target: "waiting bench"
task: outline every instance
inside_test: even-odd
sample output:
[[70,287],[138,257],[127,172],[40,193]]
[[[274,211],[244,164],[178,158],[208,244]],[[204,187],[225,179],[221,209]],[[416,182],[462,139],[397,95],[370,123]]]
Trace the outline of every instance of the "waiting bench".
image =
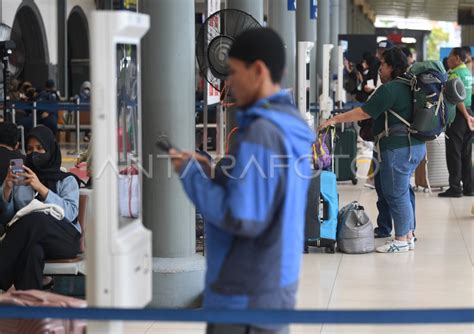
[[86,223],[89,219],[91,206],[92,190],[88,189],[80,189],[79,210],[78,221],[81,227],[82,233],[80,241],[80,253],[75,257],[70,259],[50,260],[45,261],[45,266],[42,274],[49,276],[62,275],[86,275],[86,265],[84,253],[85,249],[85,237]]

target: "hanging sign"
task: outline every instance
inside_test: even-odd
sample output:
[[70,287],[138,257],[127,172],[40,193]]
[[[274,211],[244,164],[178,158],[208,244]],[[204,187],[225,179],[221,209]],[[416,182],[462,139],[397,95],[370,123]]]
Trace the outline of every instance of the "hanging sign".
[[296,9],[296,0],[288,0],[288,10],[291,11],[295,11]]
[[317,11],[318,7],[317,4],[317,0],[309,0],[310,4],[310,19],[317,20]]

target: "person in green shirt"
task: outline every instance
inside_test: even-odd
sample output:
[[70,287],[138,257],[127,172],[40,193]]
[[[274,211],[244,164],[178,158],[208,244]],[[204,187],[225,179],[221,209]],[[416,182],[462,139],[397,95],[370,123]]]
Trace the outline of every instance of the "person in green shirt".
[[[410,184],[410,179],[416,168],[426,154],[426,145],[412,137],[411,144],[407,134],[400,135],[394,134],[383,138],[379,142],[381,160],[378,171],[381,184],[381,192],[377,206],[380,214],[392,218],[395,229],[395,239],[376,249],[379,253],[394,253],[407,252],[414,249],[415,207],[414,203],[415,197]],[[407,58],[400,49],[395,47],[387,50],[382,54],[379,72],[383,84],[368,101],[365,105],[329,119],[320,126],[318,130],[340,123],[351,122],[372,118],[374,119],[373,132],[376,136],[385,129],[385,112],[391,110],[407,121],[411,121],[413,110],[412,94],[410,87],[394,79],[405,74],[408,67]],[[401,122],[397,117],[389,115],[387,124],[391,127]]]
[[446,153],[447,165],[449,173],[449,189],[444,192],[439,194],[440,197],[451,197],[474,196],[472,156],[472,131],[474,131],[474,117],[472,117],[471,105],[472,99],[472,72],[466,67],[467,53],[463,48],[453,48],[448,58],[449,74],[449,79],[459,78],[463,82],[466,92],[466,98],[464,102],[460,102],[456,107],[456,116],[454,121],[446,131]]

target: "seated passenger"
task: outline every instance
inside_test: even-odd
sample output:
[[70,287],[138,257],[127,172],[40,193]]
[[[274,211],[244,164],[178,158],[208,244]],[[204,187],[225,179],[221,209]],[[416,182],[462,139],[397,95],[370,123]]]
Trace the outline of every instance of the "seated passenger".
[[[77,221],[79,201],[79,186],[74,176],[61,171],[61,154],[59,146],[52,132],[44,126],[38,126],[32,130],[27,138],[27,158],[24,166],[25,174],[14,175],[10,170],[1,188],[0,205],[3,209],[3,215],[6,220],[12,219],[18,211],[26,206],[35,198],[45,204],[58,206],[64,210],[64,219],[58,220],[50,215],[40,212],[35,212],[25,215],[7,229],[6,235],[0,245],[0,290],[8,290],[13,283],[17,290],[34,289],[41,289],[44,265],[44,260],[70,258],[78,255],[80,247],[81,228]],[[24,180],[18,178],[23,176]]]
[[[37,95],[34,100],[40,103],[46,103],[52,106],[56,104],[61,101],[61,97],[58,91],[56,90],[54,80],[49,79],[46,83],[43,91]],[[37,123],[43,125],[47,127],[55,134],[57,133],[58,117],[58,110],[37,110]],[[29,116],[22,119],[17,122],[25,127],[25,134],[29,134],[34,125],[33,117],[32,112]]]

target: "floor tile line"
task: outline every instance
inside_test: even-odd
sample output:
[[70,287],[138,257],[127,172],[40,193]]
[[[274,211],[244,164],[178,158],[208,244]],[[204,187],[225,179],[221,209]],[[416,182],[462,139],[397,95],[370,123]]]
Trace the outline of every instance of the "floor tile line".
[[149,326],[145,329],[145,333],[148,333],[153,327],[153,326],[156,322],[154,321],[152,322],[151,322]]
[[[341,255],[336,273],[333,284],[331,288],[331,292],[329,297],[327,305],[326,310],[329,310],[329,306],[330,306],[333,295],[337,281],[340,270],[342,265],[342,261],[344,256],[344,254],[341,254]],[[321,324],[320,334],[322,334],[324,329],[325,324]]]
[[463,242],[472,265],[474,268],[474,259],[471,254],[471,253],[467,244],[467,241],[462,229],[461,224],[461,220],[457,213],[453,202],[454,200],[455,199],[450,199],[450,205],[454,212],[455,217],[456,219],[456,223],[461,234]]

